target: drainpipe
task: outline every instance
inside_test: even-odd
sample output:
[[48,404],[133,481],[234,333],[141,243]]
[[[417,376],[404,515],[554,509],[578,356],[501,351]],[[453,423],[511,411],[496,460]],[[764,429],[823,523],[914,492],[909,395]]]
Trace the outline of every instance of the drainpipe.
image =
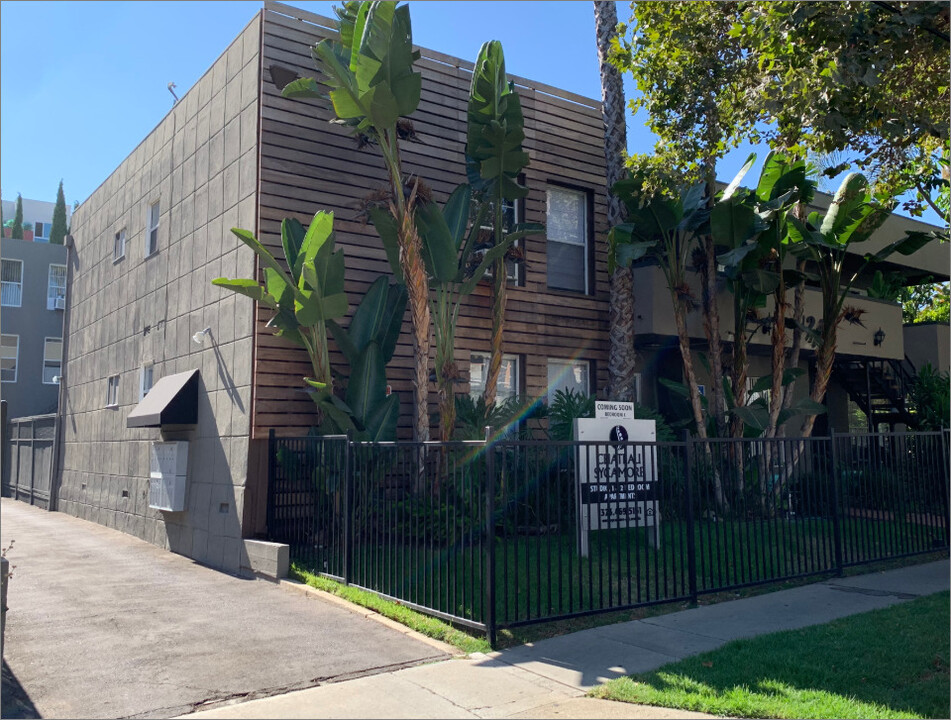
[[62,480],[62,465],[65,452],[65,444],[63,440],[63,428],[66,400],[66,385],[67,377],[66,372],[68,356],[72,281],[73,274],[72,251],[74,247],[74,238],[70,233],[65,239],[67,273],[65,295],[65,308],[63,312],[62,327],[62,348],[61,369],[57,393],[58,399],[54,429],[53,451],[51,475],[49,510],[53,511],[58,509],[58,496]]

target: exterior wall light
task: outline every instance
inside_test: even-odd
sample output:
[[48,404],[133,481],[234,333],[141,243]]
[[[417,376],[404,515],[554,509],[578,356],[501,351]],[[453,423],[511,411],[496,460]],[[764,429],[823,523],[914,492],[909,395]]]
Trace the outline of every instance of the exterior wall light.
[[211,328],[209,327],[197,332],[192,336],[192,339],[196,344],[201,345],[203,344],[206,335],[211,332]]
[[874,346],[880,346],[883,344],[885,337],[885,332],[880,328],[873,334],[873,340]]

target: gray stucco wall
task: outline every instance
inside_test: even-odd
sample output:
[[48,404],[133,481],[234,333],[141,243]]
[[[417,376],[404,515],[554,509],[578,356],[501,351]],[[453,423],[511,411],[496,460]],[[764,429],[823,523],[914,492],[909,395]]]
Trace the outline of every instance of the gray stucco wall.
[[[251,400],[253,302],[211,286],[214,277],[253,277],[255,256],[230,233],[231,226],[256,230],[257,147],[260,82],[260,13],[189,92],[185,94],[158,126],[74,214],[72,228],[76,248],[66,374],[63,468],[58,509],[129,533],[209,565],[236,572],[242,565],[242,523]],[[197,427],[126,429],[126,417],[139,400],[140,368],[151,361],[155,379],[198,367],[201,376]],[[148,508],[150,442],[164,439],[189,440],[188,485],[184,512],[163,512]],[[158,253],[146,258],[146,229],[149,206],[161,202]],[[105,408],[108,377],[120,375],[118,407]],[[126,252],[123,260],[113,261],[114,234],[126,229]],[[206,328],[212,329],[201,346],[193,342],[192,335]]]
[[63,246],[7,238],[0,241],[0,254],[5,259],[23,261],[21,307],[3,306],[0,310],[2,314],[2,334],[19,336],[19,351],[16,382],[0,382],[0,398],[8,402],[9,417],[14,418],[54,412],[57,405],[58,385],[43,383],[44,338],[62,338],[64,310],[47,309],[50,264],[66,265],[67,249]]

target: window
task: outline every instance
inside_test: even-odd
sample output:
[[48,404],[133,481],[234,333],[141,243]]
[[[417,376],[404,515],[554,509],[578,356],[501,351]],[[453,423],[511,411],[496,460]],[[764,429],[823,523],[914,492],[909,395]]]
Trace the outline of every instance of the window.
[[34,225],[34,242],[49,242],[49,236],[51,225],[51,223],[35,222]]
[[588,250],[588,195],[584,192],[553,186],[548,188],[547,199],[547,283],[549,288],[587,293],[589,289]]
[[[521,206],[520,200],[503,200],[503,233],[510,233],[519,221]],[[478,240],[479,245],[490,247],[494,244],[494,203],[490,202],[488,211],[483,219]],[[506,277],[516,285],[520,283],[519,263],[512,259],[506,259]],[[521,243],[518,239],[513,245],[509,254],[517,254]],[[485,278],[489,279],[493,278],[493,265],[487,268]],[[480,206],[473,200],[472,207],[473,217]],[[478,251],[479,262],[484,251]]]
[[146,237],[146,250],[145,255],[148,257],[156,253],[158,249],[158,232],[160,212],[160,203],[156,202],[149,207],[148,226]]
[[62,372],[62,338],[45,338],[44,345],[43,376],[42,381],[45,384],[58,384],[58,381],[54,379],[59,377]]
[[22,303],[22,294],[23,262],[19,260],[15,260],[3,259],[0,268],[0,305],[11,307],[20,307]]
[[748,405],[753,403],[755,401],[761,399],[765,402],[768,407],[772,394],[771,387],[754,393],[754,387],[760,378],[751,377],[747,377],[746,387],[747,393],[747,397],[746,401]]
[[[496,389],[496,399],[497,403],[517,396],[519,391],[519,356],[505,354],[502,358],[502,363]],[[485,392],[485,380],[488,373],[490,353],[482,353],[470,355],[470,395],[473,399],[477,399]]]
[[589,390],[590,362],[584,360],[571,360],[549,359],[547,369],[548,404],[551,404],[557,390],[573,390],[588,396]]
[[66,265],[50,264],[49,269],[48,290],[47,307],[49,310],[60,309],[65,310],[66,284]]
[[19,336],[3,334],[0,338],[0,379],[3,382],[16,382],[17,376]]
[[154,382],[154,365],[151,363],[147,363],[141,367],[140,378],[140,389],[139,400],[143,400],[153,386]]
[[118,406],[119,379],[119,375],[109,376],[107,386],[106,407],[114,407]]
[[124,228],[115,234],[114,247],[114,252],[113,259],[115,263],[125,257],[126,231]]

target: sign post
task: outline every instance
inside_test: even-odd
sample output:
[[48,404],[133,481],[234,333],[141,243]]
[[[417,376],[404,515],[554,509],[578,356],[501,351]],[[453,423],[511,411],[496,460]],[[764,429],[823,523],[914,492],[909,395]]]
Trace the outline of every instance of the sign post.
[[589,535],[592,530],[622,529],[648,527],[648,539],[652,547],[659,548],[659,514],[657,483],[656,433],[655,420],[637,420],[633,418],[633,403],[597,402],[596,417],[575,419],[575,440],[594,444],[580,447],[576,487],[579,518],[579,545],[581,557],[589,556]]

